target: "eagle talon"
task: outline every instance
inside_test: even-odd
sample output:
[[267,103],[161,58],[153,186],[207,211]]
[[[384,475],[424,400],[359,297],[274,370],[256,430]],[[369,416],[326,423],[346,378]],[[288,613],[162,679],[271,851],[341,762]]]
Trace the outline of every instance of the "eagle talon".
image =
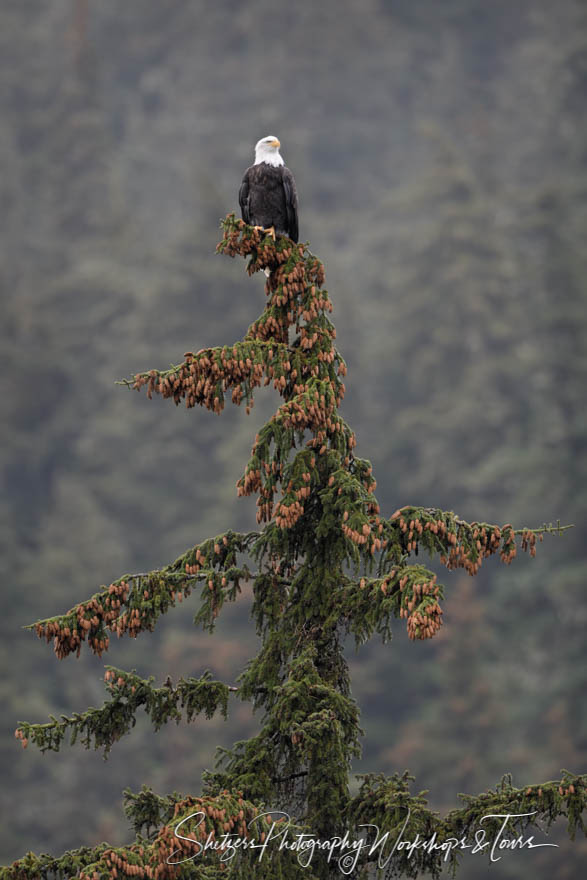
[[266,235],[271,235],[274,241],[276,241],[276,234],[274,226],[268,228],[258,225],[256,225],[252,228],[257,231],[260,231]]

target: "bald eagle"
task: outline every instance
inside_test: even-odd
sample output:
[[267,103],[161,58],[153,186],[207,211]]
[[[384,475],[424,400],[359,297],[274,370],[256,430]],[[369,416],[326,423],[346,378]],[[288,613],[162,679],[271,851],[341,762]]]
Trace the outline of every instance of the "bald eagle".
[[242,219],[248,224],[266,230],[275,238],[276,233],[286,235],[294,241],[298,242],[298,204],[296,186],[292,173],[285,165],[282,157],[279,152],[280,142],[275,136],[267,136],[258,141],[255,147],[255,163],[246,170],[239,191],[239,201]]

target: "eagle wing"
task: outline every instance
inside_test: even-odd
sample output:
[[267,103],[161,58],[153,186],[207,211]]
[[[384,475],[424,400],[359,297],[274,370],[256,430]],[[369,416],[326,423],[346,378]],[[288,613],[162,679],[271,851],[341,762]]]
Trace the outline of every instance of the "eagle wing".
[[292,172],[285,166],[283,166],[282,178],[285,195],[285,198],[289,236],[294,242],[298,242],[298,200],[295,182]]
[[249,207],[249,174],[250,168],[245,172],[239,191],[239,202],[241,210],[241,215],[244,222],[250,225],[251,221]]

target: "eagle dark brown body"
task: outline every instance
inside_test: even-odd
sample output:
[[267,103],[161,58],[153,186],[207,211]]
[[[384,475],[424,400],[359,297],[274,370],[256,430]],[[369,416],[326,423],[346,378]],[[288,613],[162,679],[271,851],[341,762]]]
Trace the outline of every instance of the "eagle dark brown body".
[[239,193],[239,202],[241,209],[242,219],[247,223],[254,226],[261,226],[267,229],[273,227],[276,233],[286,235],[294,241],[298,242],[298,204],[296,187],[292,172],[284,165],[274,165],[263,161],[249,167],[245,172]]

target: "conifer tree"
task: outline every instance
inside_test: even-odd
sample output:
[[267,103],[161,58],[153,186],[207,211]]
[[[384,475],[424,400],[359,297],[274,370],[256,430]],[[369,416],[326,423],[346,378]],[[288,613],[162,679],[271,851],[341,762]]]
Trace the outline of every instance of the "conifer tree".
[[[219,753],[216,771],[204,774],[202,792],[159,796],[145,787],[140,793],[125,792],[125,809],[137,836],[131,845],[86,847],[58,857],[28,855],[0,871],[1,880],[75,876],[87,880],[133,876],[152,878],[323,878],[333,876],[371,877],[384,862],[387,874],[412,877],[458,868],[460,852],[447,841],[472,836],[483,816],[496,813],[525,814],[510,825],[516,832],[566,816],[571,837],[583,825],[587,778],[563,770],[561,779],[516,789],[506,774],[494,790],[463,798],[463,804],[442,818],[428,808],[424,792],[410,792],[410,775],[364,775],[357,794],[350,796],[350,765],[360,748],[359,710],[352,696],[342,640],[350,632],[359,645],[376,633],[389,639],[393,617],[402,619],[412,640],[432,639],[442,625],[444,588],[416,556],[437,556],[446,567],[475,575],[486,558],[496,554],[508,565],[520,548],[533,556],[545,533],[561,533],[565,527],[521,528],[464,521],[453,513],[430,507],[405,506],[384,517],[375,496],[376,485],[370,462],[355,455],[356,437],[339,412],[347,366],[336,348],[323,265],[306,247],[281,236],[276,241],[229,215],[217,250],[227,255],[248,257],[248,274],[267,269],[267,306],[240,342],[187,354],[178,366],[136,374],[126,385],[220,414],[227,396],[250,409],[256,387],[272,384],[283,401],[255,438],[250,458],[237,485],[238,495],[257,495],[257,530],[245,534],[232,531],[201,541],[163,569],[123,576],[62,615],[30,625],[39,637],[51,642],[59,659],[80,653],[84,643],[99,657],[108,650],[110,634],[135,636],[154,629],[159,617],[196,590],[200,596],[194,623],[211,632],[225,602],[234,601],[246,581],[253,584],[252,615],[262,641],[259,653],[248,663],[235,689],[204,674],[155,687],[154,681],[107,665],[104,678],[108,697],[103,706],[42,724],[20,723],[15,734],[22,744],[58,751],[66,738],[107,751],[130,730],[141,706],[157,729],[166,722],[228,712],[229,697],[251,701],[260,718],[259,734]],[[280,843],[294,843],[301,832],[329,843],[348,832],[349,840],[359,840],[364,822],[376,826],[380,837],[389,832],[387,845],[345,851],[335,847],[303,853]],[[391,851],[399,835],[406,841],[435,838],[436,848]],[[489,840],[502,823],[496,819],[484,824]]]

